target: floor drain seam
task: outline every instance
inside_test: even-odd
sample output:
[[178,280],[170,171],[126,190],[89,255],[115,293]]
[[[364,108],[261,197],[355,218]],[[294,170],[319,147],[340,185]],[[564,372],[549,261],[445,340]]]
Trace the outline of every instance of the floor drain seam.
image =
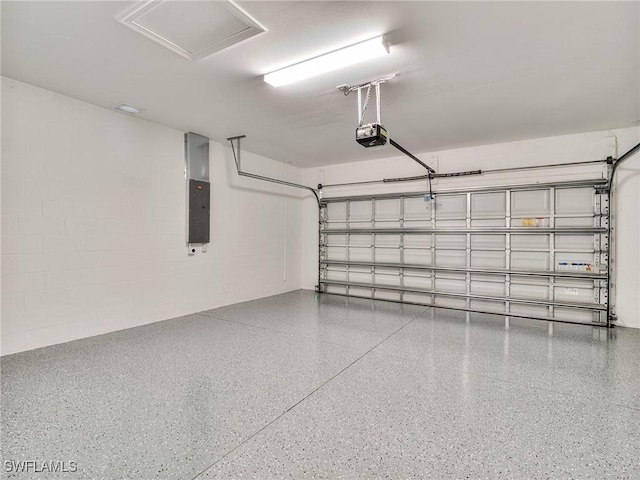
[[269,328],[242,322],[236,320],[232,320],[216,317],[205,315],[195,314],[206,318],[229,323],[236,325],[240,325],[265,331],[290,336],[290,338],[295,339],[317,340],[323,343],[343,348],[353,348],[349,346],[328,341],[327,340],[317,339],[311,336],[292,334],[286,331]]
[[421,312],[386,337],[361,355],[348,365],[342,369],[323,383],[314,389],[304,397],[288,408],[274,419],[241,442],[195,476],[191,480],[195,480],[204,474],[217,464],[219,463],[259,434],[279,420],[285,415],[302,403],[354,365],[380,345],[413,322],[430,308],[429,306],[425,311]]

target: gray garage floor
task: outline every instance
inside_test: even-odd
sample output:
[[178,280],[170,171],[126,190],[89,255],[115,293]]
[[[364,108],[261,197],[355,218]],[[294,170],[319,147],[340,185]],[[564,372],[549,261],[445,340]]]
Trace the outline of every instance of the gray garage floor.
[[[312,292],[300,291],[2,358],[2,478],[136,479],[325,478],[640,478],[640,331],[555,324],[551,335],[545,322],[512,320],[509,330],[498,316],[467,316],[463,313],[330,296],[318,298]],[[42,470],[43,462],[77,462],[77,472],[7,475],[8,463],[31,460]]]

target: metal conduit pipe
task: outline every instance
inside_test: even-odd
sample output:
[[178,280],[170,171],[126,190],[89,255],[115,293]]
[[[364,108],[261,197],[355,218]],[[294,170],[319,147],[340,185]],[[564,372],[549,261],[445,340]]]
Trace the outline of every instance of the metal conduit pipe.
[[607,258],[607,270],[609,274],[607,281],[607,322],[610,326],[615,319],[611,309],[612,301],[611,295],[612,291],[614,276],[612,273],[611,268],[612,264],[611,259],[614,247],[614,244],[612,236],[613,230],[613,219],[616,217],[612,211],[614,196],[613,197],[614,178],[618,167],[629,158],[633,156],[640,151],[640,142],[616,160],[611,162],[612,165],[609,177],[608,188],[609,214],[610,218],[608,228],[608,234],[609,250]]
[[[462,188],[461,187],[444,189],[437,190],[439,195],[446,195],[471,192],[472,193],[486,193],[500,191],[505,189],[516,190],[528,190],[553,187],[568,188],[587,186],[599,187],[603,189],[608,188],[608,179],[590,179],[588,180],[570,181],[530,184],[500,184],[488,186],[478,186]],[[322,199],[322,203],[328,203],[344,201],[348,199],[353,200],[370,200],[374,198],[381,199],[402,198],[415,198],[423,196],[426,192],[405,192],[403,193],[393,193],[370,195],[356,195],[333,197],[326,197]]]
[[[462,176],[491,174],[512,172],[528,170],[582,165],[602,163],[608,162],[606,160],[596,160],[592,161],[586,161],[567,163],[554,164],[531,166],[503,168],[501,169],[477,170],[437,174],[432,174],[430,178],[446,178]],[[429,175],[421,175],[417,176],[413,176],[389,178],[378,180],[332,184],[323,184],[323,188],[327,188],[347,186],[369,185],[387,183],[419,181],[429,179]]]
[[[231,145],[237,172],[239,176],[245,177],[291,187],[301,189],[312,192],[316,200],[318,208],[318,244],[320,244],[320,214],[321,202],[318,193],[314,188],[304,185],[264,176],[250,173],[242,171],[241,166],[241,150],[240,145],[241,139],[246,137],[246,135],[240,135],[242,136],[231,137],[227,138]],[[317,288],[320,289],[320,258],[318,258],[318,284]],[[234,144],[234,139],[238,145],[237,153]]]
[[[241,155],[240,142],[242,138],[246,138],[246,134],[241,136],[231,137],[227,138],[231,145],[238,175],[259,180],[278,184],[295,188],[304,189],[313,193],[319,206],[320,204],[320,200],[317,191],[313,188],[308,186],[282,180],[273,178],[250,173],[242,171],[241,166]],[[237,141],[238,147],[237,154],[233,141]]]
[[628,159],[640,151],[640,143],[639,143],[624,154],[616,160],[613,164],[610,180],[610,186],[614,185],[613,184],[614,176],[616,171],[620,164],[621,164]]

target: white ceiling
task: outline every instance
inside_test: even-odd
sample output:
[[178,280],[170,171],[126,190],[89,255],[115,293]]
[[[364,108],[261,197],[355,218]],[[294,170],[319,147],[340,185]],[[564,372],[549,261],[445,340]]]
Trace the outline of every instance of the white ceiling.
[[[243,149],[303,167],[391,156],[390,150],[368,150],[355,143],[356,95],[345,97],[334,86],[359,83],[397,71],[398,77],[382,86],[382,119],[392,138],[414,153],[515,140],[629,126],[640,120],[640,3],[636,2],[306,2],[237,2],[240,6],[266,28],[267,32],[193,63],[118,23],[116,19],[138,2],[98,1],[2,2],[2,75],[109,108],[124,102],[145,108],[142,118],[224,142],[226,137],[247,134]],[[392,54],[294,85],[275,89],[262,81],[262,75],[294,62],[383,33],[388,35]]]

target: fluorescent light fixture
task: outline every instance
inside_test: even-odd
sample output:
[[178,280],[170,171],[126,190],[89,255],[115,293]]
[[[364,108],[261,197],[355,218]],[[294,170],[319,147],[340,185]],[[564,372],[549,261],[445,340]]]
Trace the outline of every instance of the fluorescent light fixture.
[[324,54],[264,75],[264,81],[275,87],[286,85],[297,81],[302,80],[324,73],[332,71],[367,60],[385,55],[389,53],[389,46],[382,35],[374,38]]
[[125,104],[121,104],[113,108],[115,108],[115,109],[128,114],[133,115],[137,114],[143,111],[144,111],[144,109],[137,107]]

